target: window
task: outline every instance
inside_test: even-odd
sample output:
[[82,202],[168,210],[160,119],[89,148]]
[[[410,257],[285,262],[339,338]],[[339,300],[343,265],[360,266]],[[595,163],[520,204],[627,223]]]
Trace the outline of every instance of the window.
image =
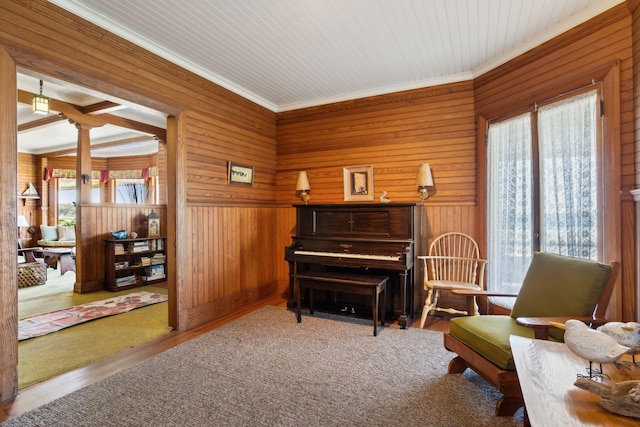
[[[602,244],[602,206],[598,173],[600,169],[597,153],[600,146],[598,105],[599,93],[595,88],[587,92],[550,103],[522,114],[489,124],[487,153],[488,169],[488,201],[487,248],[491,266],[488,276],[488,288],[493,291],[516,293],[530,263],[533,252],[539,250],[594,260],[601,260]],[[494,301],[507,307],[512,301]]]
[[154,184],[158,180],[132,179],[117,178],[116,181],[115,203],[135,204],[155,203],[155,195],[157,192]]
[[[58,183],[57,187],[58,191],[58,223],[62,225],[73,225],[76,221],[76,178],[58,178]],[[92,202],[96,203],[100,202],[100,184],[98,179],[92,179]]]
[[75,178],[58,178],[58,223],[65,225],[73,225],[76,221],[76,182]]

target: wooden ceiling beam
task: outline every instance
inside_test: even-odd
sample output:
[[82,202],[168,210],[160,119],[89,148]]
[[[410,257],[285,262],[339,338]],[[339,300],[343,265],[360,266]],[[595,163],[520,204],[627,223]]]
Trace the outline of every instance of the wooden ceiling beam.
[[[78,123],[88,124],[97,127],[108,124],[136,131],[150,134],[155,136],[162,142],[166,141],[166,131],[165,129],[110,114],[102,113],[98,114],[98,111],[102,111],[113,110],[118,104],[108,101],[98,103],[85,107],[81,107],[62,101],[50,98],[50,109],[62,113],[69,119]],[[22,90],[18,90],[18,102],[25,104],[31,105],[33,94]]]
[[[101,143],[91,143],[91,150],[95,149],[106,148],[125,145],[132,144],[140,142],[145,142],[155,138],[147,136],[138,136],[140,137],[135,137]],[[77,153],[77,148],[72,148],[44,153],[38,153],[39,156],[46,157],[56,157],[75,154]]]
[[[80,107],[74,105],[69,103],[52,98],[49,98],[49,109],[63,114],[70,120],[76,123],[79,123],[93,127],[100,127],[107,123],[103,120],[99,119],[99,116],[86,115],[82,113]],[[18,90],[18,102],[29,105],[32,103],[33,94],[22,90]]]
[[163,142],[166,141],[166,130],[161,128],[143,123],[133,120],[117,116],[110,114],[101,114],[100,117],[102,118],[109,124],[153,135]]
[[61,121],[67,120],[66,116],[59,114],[55,115],[51,115],[26,123],[22,124],[18,126],[18,134],[22,133],[37,130],[39,129]]
[[82,107],[81,106],[81,111],[85,114],[92,115],[101,114],[113,111],[120,109],[126,108],[126,106],[109,101],[103,101],[97,103]]

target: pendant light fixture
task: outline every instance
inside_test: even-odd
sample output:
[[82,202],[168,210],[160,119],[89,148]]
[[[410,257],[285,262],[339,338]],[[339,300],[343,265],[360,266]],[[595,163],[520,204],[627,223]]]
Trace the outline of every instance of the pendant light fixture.
[[32,99],[32,110],[34,114],[45,115],[49,114],[49,98],[43,95],[43,82],[44,81],[40,80],[40,91],[39,95],[34,95]]

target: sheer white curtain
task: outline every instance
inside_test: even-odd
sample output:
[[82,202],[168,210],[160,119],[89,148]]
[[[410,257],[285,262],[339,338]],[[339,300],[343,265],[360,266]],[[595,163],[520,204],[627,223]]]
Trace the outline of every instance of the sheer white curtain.
[[541,203],[541,250],[581,258],[598,260],[598,209],[596,147],[597,118],[596,103],[598,94],[594,91],[540,108],[538,132],[540,152]]
[[[541,107],[537,112],[527,113],[490,125],[488,132],[488,258],[490,262],[487,275],[488,289],[499,292],[517,293],[537,245],[533,235],[540,233],[539,250],[595,260],[599,259],[600,237],[597,147],[597,90]],[[538,130],[538,158],[534,158],[532,123],[533,114],[537,114]],[[533,162],[539,162],[539,195],[533,194]],[[539,197],[540,230],[535,230],[533,204],[535,197]],[[498,304],[509,308],[513,303],[513,298],[492,300]]]
[[[493,124],[489,127],[488,143],[488,258],[490,262],[488,272],[488,289],[501,292],[517,293],[532,257],[532,247],[533,224],[532,209],[533,203],[531,115],[527,113],[504,121]],[[493,302],[507,306],[514,302],[500,299]]]

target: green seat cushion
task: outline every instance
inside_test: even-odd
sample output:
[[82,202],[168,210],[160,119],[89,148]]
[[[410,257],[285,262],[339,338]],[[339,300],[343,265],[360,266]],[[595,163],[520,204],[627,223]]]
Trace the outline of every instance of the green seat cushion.
[[534,338],[534,329],[521,326],[516,323],[515,319],[509,316],[495,315],[458,317],[451,319],[449,334],[463,343],[499,367],[506,370],[515,370],[509,339],[510,335],[518,335],[523,337]]

